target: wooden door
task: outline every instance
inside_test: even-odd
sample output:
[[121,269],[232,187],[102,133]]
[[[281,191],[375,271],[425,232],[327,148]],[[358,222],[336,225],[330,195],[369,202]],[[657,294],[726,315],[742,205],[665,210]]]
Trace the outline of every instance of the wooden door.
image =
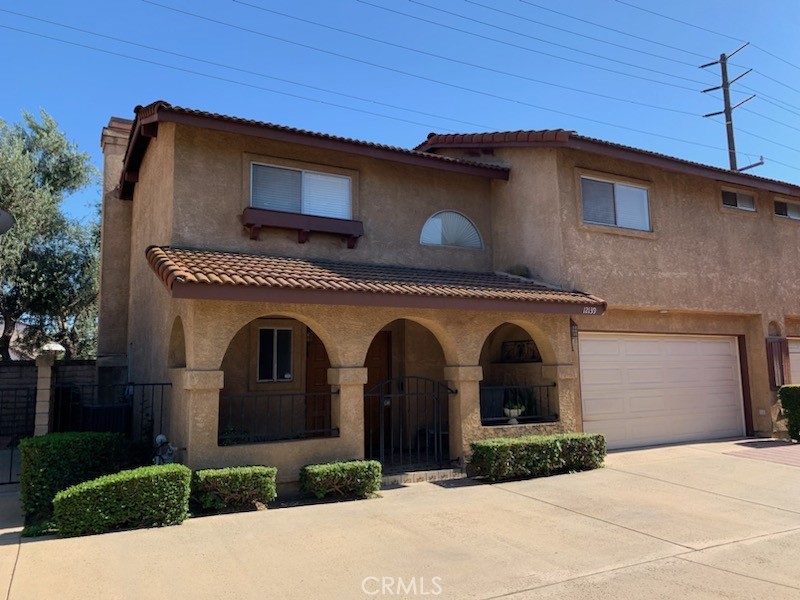
[[[368,350],[364,365],[368,371],[368,381],[365,387],[365,394],[372,392],[381,384],[388,381],[391,377],[391,331],[380,331],[373,340]],[[379,456],[381,435],[380,427],[382,411],[384,417],[383,422],[385,431],[390,425],[390,407],[384,407],[379,397],[365,398],[364,407],[365,441],[365,451],[367,458]],[[383,390],[390,393],[390,390]]]
[[307,338],[306,365],[306,430],[319,432],[311,435],[315,437],[325,435],[326,431],[331,429],[331,400],[330,395],[331,387],[327,379],[327,373],[330,366],[330,362],[324,344],[309,328]]

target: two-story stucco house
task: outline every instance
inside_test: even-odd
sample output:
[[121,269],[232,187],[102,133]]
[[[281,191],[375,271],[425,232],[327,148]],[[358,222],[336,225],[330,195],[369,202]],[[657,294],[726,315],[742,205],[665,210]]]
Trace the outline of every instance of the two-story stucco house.
[[136,109],[136,120],[112,119],[101,138],[105,157],[99,350],[100,365],[126,365],[130,382],[173,382],[164,427],[191,467],[254,464],[278,465],[281,481],[292,481],[305,463],[363,457],[380,459],[387,468],[413,469],[464,463],[471,441],[479,438],[581,430],[605,433],[611,448],[772,433],[777,416],[774,389],[793,374],[800,380],[800,346],[787,338],[800,335],[799,277],[800,187],[591,139],[564,130],[432,136],[413,151],[157,103]]

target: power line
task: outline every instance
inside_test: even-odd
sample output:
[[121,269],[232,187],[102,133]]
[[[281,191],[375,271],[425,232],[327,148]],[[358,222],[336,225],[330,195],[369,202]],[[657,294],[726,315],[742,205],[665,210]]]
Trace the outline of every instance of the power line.
[[246,2],[242,0],[232,0],[235,2],[255,9],[341,33],[423,55],[474,68],[522,80],[606,99],[674,113],[695,116],[694,112],[671,108],[638,101],[628,98],[619,97],[555,83],[530,77],[516,73],[465,61],[391,42],[329,25]]
[[549,7],[534,3],[527,0],[519,0],[521,3],[571,19],[581,22],[635,39],[657,45],[697,57],[704,59],[708,59],[708,56],[679,47],[657,41],[650,38],[639,36],[623,30],[617,29],[585,19],[555,10]]
[[[357,2],[388,12],[437,26],[526,51],[573,63],[616,74],[676,88],[697,91],[693,88],[612,69],[556,55],[504,40],[481,34],[408,13],[372,3],[366,0],[357,0]],[[629,66],[655,72],[666,76],[681,79],[706,86],[706,82],[674,75],[612,59],[606,59]],[[428,8],[449,14],[484,25],[500,29],[504,28],[490,24],[441,9],[433,7]],[[531,38],[553,45],[567,47],[536,38]],[[586,51],[574,50],[586,54]]]
[[30,15],[0,8],[0,12],[6,13],[41,22],[93,36],[161,53],[194,61],[243,73],[294,85],[343,97],[403,111],[414,113],[421,115],[485,128],[489,126],[433,113],[417,110],[333,90],[303,83],[213,61],[128,40],[117,37]]
[[338,104],[316,98],[312,98],[288,92],[268,88],[261,86],[180,67],[104,49],[43,34],[0,24],[0,28],[17,32],[74,46],[106,54],[189,74],[255,89],[330,106],[347,110],[395,120],[428,128],[437,126],[427,123],[419,122]]
[[688,140],[608,122],[530,103],[522,100],[511,98],[472,88],[435,79],[366,61],[331,51],[314,47],[307,44],[284,39],[256,30],[251,29],[162,4],[149,0],[141,0],[143,2],[181,14],[218,24],[238,30],[273,39],[278,39],[297,46],[313,49],[329,54],[402,74],[441,85],[512,103],[582,120],[646,135],[663,138],[717,150],[722,148]]
[[[725,38],[741,43],[745,43],[745,40],[723,33],[703,27],[693,23],[687,22],[631,3],[623,0],[614,0],[618,3],[674,22]],[[753,47],[770,56],[796,69],[800,70],[800,66],[793,63],[776,54],[775,54],[756,44],[752,44]]]
[[[517,13],[506,11],[492,6],[488,6],[472,0],[462,0],[466,3],[481,7],[487,10],[513,17],[524,21],[580,37],[630,51],[687,66],[694,67],[696,63],[681,60],[666,56],[646,51],[592,36],[526,17]],[[410,0],[411,2],[432,8],[415,0]]]

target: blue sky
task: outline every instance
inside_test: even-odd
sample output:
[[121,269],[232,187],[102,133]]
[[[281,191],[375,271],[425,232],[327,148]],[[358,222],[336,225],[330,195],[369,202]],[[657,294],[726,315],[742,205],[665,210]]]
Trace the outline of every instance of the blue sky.
[[[700,115],[722,109],[721,95],[699,93],[719,83],[718,66],[703,70],[697,67],[737,48],[744,39],[752,44],[732,59],[731,77],[750,67],[755,71],[734,85],[734,102],[756,93],[757,97],[734,113],[740,167],[765,155],[767,164],[751,172],[800,184],[800,145],[795,143],[800,127],[800,45],[797,40],[800,5],[797,1],[674,0],[670,3],[634,0],[624,2],[689,22],[706,31],[651,14],[616,0],[329,0],[114,0],[82,0],[75,2],[7,0],[0,2],[0,53],[4,58],[4,93],[0,94],[0,119],[18,121],[21,111],[50,111],[70,137],[101,166],[100,131],[111,115],[131,118],[134,106],[162,98],[174,104],[406,147],[417,145],[431,132],[559,128],[719,166],[728,166],[724,125]],[[68,199],[64,209],[75,218],[86,217],[100,192],[93,188]],[[53,22],[49,23],[2,11],[11,11]]]

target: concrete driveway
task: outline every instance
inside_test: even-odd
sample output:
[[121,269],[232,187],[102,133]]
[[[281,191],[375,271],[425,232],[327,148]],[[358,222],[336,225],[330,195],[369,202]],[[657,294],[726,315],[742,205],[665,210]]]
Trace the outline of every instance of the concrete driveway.
[[125,532],[75,539],[18,540],[13,495],[0,498],[0,575],[9,585],[10,599],[205,598],[385,598],[389,597],[490,598],[638,598],[771,598],[800,598],[800,473],[800,446],[768,441],[745,440],[621,452],[610,455],[604,470],[495,485],[477,485],[467,480],[445,484],[421,483],[384,491],[382,499],[307,506],[195,519],[178,527]]

